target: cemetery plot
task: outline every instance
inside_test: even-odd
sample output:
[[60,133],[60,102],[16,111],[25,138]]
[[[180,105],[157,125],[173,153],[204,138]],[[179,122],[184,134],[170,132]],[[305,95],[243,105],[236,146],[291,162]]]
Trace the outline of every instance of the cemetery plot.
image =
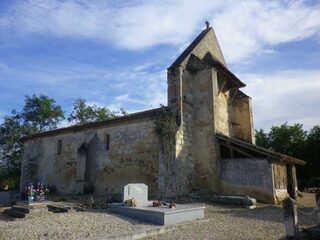
[[123,196],[123,203],[115,203],[111,204],[111,211],[115,213],[121,214],[126,216],[154,223],[160,225],[167,225],[180,223],[182,222],[195,220],[204,218],[204,211],[205,207],[199,206],[168,203],[160,201],[148,201],[148,187],[144,184],[139,183],[137,184],[129,184],[124,187]]

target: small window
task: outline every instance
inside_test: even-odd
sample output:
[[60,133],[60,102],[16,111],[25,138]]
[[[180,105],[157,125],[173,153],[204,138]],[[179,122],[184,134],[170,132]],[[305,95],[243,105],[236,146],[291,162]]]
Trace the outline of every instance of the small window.
[[57,149],[57,155],[61,155],[62,151],[62,140],[58,140]]
[[105,136],[105,148],[107,152],[110,148],[110,136],[111,135],[107,134]]

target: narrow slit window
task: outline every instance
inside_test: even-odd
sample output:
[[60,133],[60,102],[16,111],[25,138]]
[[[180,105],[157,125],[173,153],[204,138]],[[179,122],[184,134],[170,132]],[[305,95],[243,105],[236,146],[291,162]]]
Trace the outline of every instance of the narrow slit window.
[[58,140],[57,151],[57,155],[61,155],[62,151],[62,140]]
[[105,148],[107,152],[110,148],[110,136],[111,135],[107,134],[105,136]]

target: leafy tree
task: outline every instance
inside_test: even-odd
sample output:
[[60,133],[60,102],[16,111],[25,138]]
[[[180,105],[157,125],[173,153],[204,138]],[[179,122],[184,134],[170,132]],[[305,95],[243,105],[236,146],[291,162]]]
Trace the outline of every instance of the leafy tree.
[[268,135],[269,146],[276,151],[285,154],[298,158],[303,156],[303,154],[302,154],[307,134],[303,129],[301,124],[294,124],[291,126],[286,123],[283,124],[279,126],[272,126],[270,131]]
[[[78,124],[82,124],[90,122],[102,121],[111,119],[115,118],[119,116],[119,112],[112,111],[105,107],[99,107],[95,105],[91,106],[87,104],[85,99],[78,98],[74,103],[73,106],[73,110],[70,114],[68,118],[68,122]],[[120,109],[122,115],[126,115],[126,112],[122,109]]]
[[26,96],[25,100],[25,104],[22,112],[12,111],[12,115],[4,117],[4,121],[0,126],[0,182],[5,181],[9,182],[11,188],[17,188],[19,184],[20,171],[23,154],[23,143],[21,140],[22,137],[38,132],[55,128],[57,125],[64,117],[61,107],[55,104],[55,100],[43,95],[37,96],[33,95],[32,97]]
[[258,132],[256,129],[256,144],[263,147],[272,149],[275,151],[305,160],[307,164],[304,166],[297,166],[297,172],[299,183],[301,187],[310,186],[314,186],[316,182],[320,182],[320,126],[316,126],[312,128],[309,132],[304,131],[301,124],[294,124],[290,126],[286,123],[279,126],[272,126],[270,132],[266,133],[261,129]]
[[303,159],[307,161],[307,163],[304,167],[301,172],[301,176],[305,179],[308,179],[307,184],[307,185],[314,186],[316,180],[319,183],[317,184],[320,188],[320,133],[320,125],[317,126],[315,126],[310,130],[306,140],[306,142]]
[[20,170],[22,157],[23,157],[23,144],[21,140],[21,137],[28,135],[36,131],[33,127],[21,124],[21,120],[18,114],[14,110],[11,116],[5,116],[4,121],[0,126],[0,183],[2,179],[6,180],[9,184],[11,188],[17,188],[19,183]]
[[265,133],[263,129],[259,129],[261,130],[255,130],[255,135],[256,145],[266,148],[269,148],[270,146],[270,144],[268,139],[268,135],[269,134]]
[[21,117],[26,125],[31,125],[36,128],[40,131],[55,129],[60,121],[64,119],[64,114],[60,106],[56,105],[56,101],[54,99],[44,95],[37,96],[33,95],[32,97],[28,96],[25,97],[25,104],[21,113]]
[[0,144],[1,148],[0,156],[1,160],[0,165],[1,163],[1,169],[7,169],[10,171],[15,168],[17,160],[21,157],[21,144],[19,144],[19,140],[21,136],[22,130],[19,119],[17,115],[13,115],[15,116],[7,116],[4,118],[4,122],[0,127]]

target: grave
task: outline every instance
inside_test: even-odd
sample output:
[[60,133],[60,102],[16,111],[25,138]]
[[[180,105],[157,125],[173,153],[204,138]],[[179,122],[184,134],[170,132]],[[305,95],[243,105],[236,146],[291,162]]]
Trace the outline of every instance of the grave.
[[148,186],[144,184],[128,184],[124,187],[123,198],[123,203],[127,200],[129,200],[133,198],[133,197],[137,200],[138,206],[146,206],[144,205],[148,204]]
[[[201,206],[192,205],[186,204],[176,204],[175,208],[170,208],[166,206],[153,207],[153,201],[148,201],[148,187],[144,184],[139,183],[137,184],[129,184],[124,187],[123,198],[123,203],[112,203],[110,208],[112,212],[116,213],[141,220],[147,221],[159,225],[169,225],[204,218],[204,211],[205,207]],[[135,207],[125,206],[124,202],[133,198],[135,198],[137,202],[137,206]]]
[[217,195],[212,197],[212,200],[217,203],[228,204],[241,205],[249,209],[252,209],[256,208],[256,199],[252,198],[248,196],[230,195]]
[[7,209],[3,212],[13,217],[20,218],[24,218],[31,214],[32,215],[38,213],[48,213],[48,208],[47,206],[49,202],[48,201],[38,202],[18,201],[17,200],[16,204],[9,209]]

